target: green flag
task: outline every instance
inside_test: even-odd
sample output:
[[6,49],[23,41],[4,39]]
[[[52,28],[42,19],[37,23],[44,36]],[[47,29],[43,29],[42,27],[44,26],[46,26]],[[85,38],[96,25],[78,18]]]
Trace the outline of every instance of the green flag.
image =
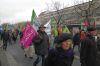
[[55,20],[53,19],[55,18],[51,18],[51,24],[52,28],[51,29],[55,37],[56,36],[58,35],[57,28],[57,24]]
[[35,22],[37,17],[35,11],[33,9],[31,19],[31,24],[33,25]]
[[67,26],[65,25],[63,29],[64,34],[65,32],[70,33],[70,32]]
[[53,31],[54,36],[58,36],[58,33],[57,28],[52,28],[52,33]]

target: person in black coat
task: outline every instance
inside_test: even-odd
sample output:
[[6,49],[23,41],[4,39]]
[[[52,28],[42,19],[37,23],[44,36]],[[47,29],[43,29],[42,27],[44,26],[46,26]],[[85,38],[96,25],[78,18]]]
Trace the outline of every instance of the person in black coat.
[[97,66],[100,66],[100,34],[98,34],[97,39],[97,45],[98,49],[97,58]]
[[7,43],[9,39],[9,34],[7,30],[4,30],[1,36],[1,38],[3,41],[3,49],[6,50],[7,48]]
[[81,34],[77,33],[73,36],[73,41],[74,45],[73,43],[73,48],[74,50],[75,46],[78,46],[79,53],[80,51],[80,35]]
[[97,46],[100,53],[100,36],[97,36]]
[[71,47],[72,41],[71,36],[68,35],[70,34],[64,33],[63,33],[59,35],[57,44],[59,45],[57,46],[53,49],[52,48],[49,52],[49,54],[45,60],[45,66],[72,66],[72,64],[74,57],[74,53],[72,48]]
[[96,28],[92,27],[88,27],[87,30],[87,34],[86,39],[82,40],[81,45],[80,58],[81,66],[98,66],[96,65],[97,51],[97,46],[95,41],[95,37],[93,37],[97,35]]
[[41,60],[42,57],[42,66],[44,66],[44,62],[45,58],[48,54],[49,46],[49,38],[46,32],[44,31],[46,27],[43,26],[45,25],[40,25],[38,32],[38,37],[37,35],[35,39],[33,39],[33,43],[35,48],[35,54],[37,55],[37,59],[36,60],[33,64],[33,66],[37,66],[37,65]]

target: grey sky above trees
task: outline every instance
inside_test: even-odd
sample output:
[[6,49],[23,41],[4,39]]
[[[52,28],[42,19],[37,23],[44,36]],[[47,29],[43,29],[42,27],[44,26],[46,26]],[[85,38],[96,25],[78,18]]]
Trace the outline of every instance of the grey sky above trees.
[[31,18],[32,9],[34,9],[37,15],[40,15],[38,14],[46,10],[47,6],[46,4],[50,4],[52,2],[50,1],[55,1],[53,2],[58,1],[60,2],[65,4],[63,5],[70,6],[74,5],[74,2],[75,0],[0,0],[0,24],[5,23],[3,22],[8,22],[12,23],[15,22],[13,23],[20,21],[30,20]]

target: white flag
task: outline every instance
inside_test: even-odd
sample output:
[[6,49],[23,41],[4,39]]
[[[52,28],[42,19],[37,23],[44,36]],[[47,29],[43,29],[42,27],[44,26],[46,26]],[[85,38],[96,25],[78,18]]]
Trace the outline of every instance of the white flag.
[[51,33],[51,23],[50,25],[51,20],[49,20],[44,26],[46,27],[45,31],[49,36]]

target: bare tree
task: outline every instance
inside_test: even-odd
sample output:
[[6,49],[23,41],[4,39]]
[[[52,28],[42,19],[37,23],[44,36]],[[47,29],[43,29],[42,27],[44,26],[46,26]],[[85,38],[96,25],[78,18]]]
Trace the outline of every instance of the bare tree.
[[[60,24],[64,23],[65,22],[63,18],[64,14],[63,16],[64,8],[63,10],[64,6],[64,2],[62,5],[61,3],[57,1],[55,2],[52,0],[52,4],[51,5],[53,6],[49,6],[47,3],[49,13],[50,15],[50,19],[52,17],[55,21],[57,25]],[[54,7],[52,8],[49,7]],[[54,11],[51,11],[52,10]]]
[[85,1],[83,0],[79,1],[75,1],[75,7],[74,5],[75,11],[78,15],[79,16],[83,18],[83,21],[87,20],[87,21],[89,24],[90,25],[92,24],[90,23],[94,21],[93,15],[95,14],[95,10],[99,8],[100,6],[100,5],[96,5],[99,3],[97,1],[93,0],[87,0],[87,2],[83,2]]

